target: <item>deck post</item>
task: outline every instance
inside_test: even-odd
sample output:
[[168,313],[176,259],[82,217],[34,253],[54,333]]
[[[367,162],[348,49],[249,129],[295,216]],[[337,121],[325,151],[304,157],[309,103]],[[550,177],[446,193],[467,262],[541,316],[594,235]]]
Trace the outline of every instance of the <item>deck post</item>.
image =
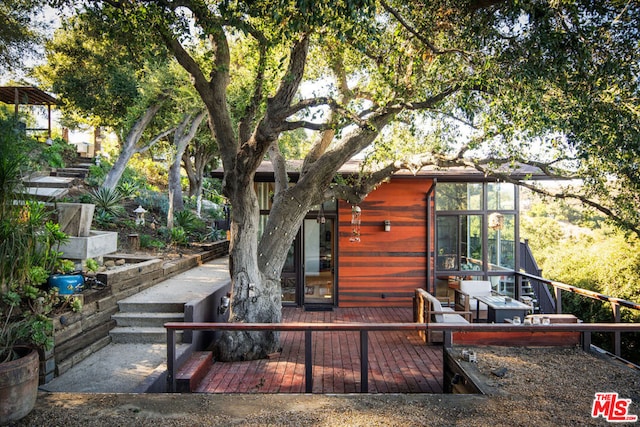
[[167,331],[167,366],[168,376],[167,380],[169,387],[169,392],[175,392],[176,389],[175,378],[176,354],[175,349],[175,329],[168,328]]
[[[620,331],[614,331],[614,354],[619,357],[621,357],[621,335]],[[614,323],[620,323],[621,319],[621,314],[620,305],[616,303],[611,302],[614,318]]]
[[584,331],[580,334],[582,334],[582,345],[583,351],[588,352],[592,351],[591,350],[591,332],[589,331]]
[[360,332],[361,359],[361,393],[368,393],[368,331],[363,328]]
[[308,329],[310,330],[305,330],[305,393],[313,393],[313,379],[312,348],[312,330]]
[[558,287],[554,285],[554,290],[556,301],[556,314],[562,314],[562,298],[561,294],[562,290]]
[[451,330],[447,330],[443,331],[443,348],[447,348],[449,349],[453,347],[453,334]]

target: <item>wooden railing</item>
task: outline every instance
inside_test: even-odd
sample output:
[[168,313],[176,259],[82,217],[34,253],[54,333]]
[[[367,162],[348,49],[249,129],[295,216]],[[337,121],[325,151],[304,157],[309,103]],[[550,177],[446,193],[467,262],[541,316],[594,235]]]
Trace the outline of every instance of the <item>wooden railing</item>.
[[[600,293],[569,285],[563,283],[524,273],[517,273],[517,276],[542,283],[553,287],[555,300],[555,313],[562,314],[562,291],[569,292],[579,295],[611,304],[612,308],[613,322],[617,323],[621,322],[621,315],[620,308],[623,307],[634,310],[640,310],[640,303],[630,301],[608,296]],[[619,357],[621,356],[621,338],[620,331],[614,331],[614,354]]]
[[174,392],[176,388],[176,331],[181,330],[218,331],[294,331],[305,332],[305,393],[311,393],[313,389],[313,361],[312,332],[356,331],[360,333],[360,357],[361,393],[368,393],[368,333],[374,331],[442,331],[444,335],[443,345],[450,348],[453,344],[453,332],[457,331],[468,332],[513,332],[517,331],[528,332],[582,332],[582,347],[588,352],[591,344],[591,332],[640,332],[640,324],[598,324],[592,323],[537,325],[533,326],[504,324],[476,324],[420,323],[204,323],[170,322],[164,325],[167,331],[167,355],[168,387],[170,392]]

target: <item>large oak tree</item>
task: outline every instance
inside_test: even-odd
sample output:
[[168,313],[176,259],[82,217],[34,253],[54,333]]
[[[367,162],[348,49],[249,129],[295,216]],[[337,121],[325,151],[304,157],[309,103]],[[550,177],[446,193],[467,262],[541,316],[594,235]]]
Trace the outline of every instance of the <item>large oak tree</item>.
[[[207,109],[212,132],[219,145],[224,174],[224,193],[232,204],[230,271],[232,282],[231,320],[237,322],[279,322],[281,318],[280,274],[288,250],[308,210],[328,198],[337,197],[356,203],[399,168],[465,165],[509,179],[500,166],[524,162],[537,165],[550,175],[585,178],[581,192],[557,194],[582,198],[633,230],[638,230],[638,214],[632,207],[638,200],[638,23],[639,11],[635,1],[539,0],[508,1],[492,0],[346,0],[330,2],[299,0],[217,1],[193,0],[135,1],[113,0],[86,4],[110,25],[130,34],[154,32],[189,75]],[[227,360],[262,357],[278,348],[277,336],[270,333],[228,334],[220,342],[220,358]],[[280,135],[303,128],[316,136],[294,186],[288,182],[285,162],[277,143]],[[272,162],[276,180],[274,199],[264,234],[259,235],[259,207],[252,180],[257,168],[266,157]],[[347,187],[333,180],[339,168],[356,154],[368,152],[375,168]],[[194,54],[203,41],[208,52]],[[245,97],[235,96],[240,85]]]

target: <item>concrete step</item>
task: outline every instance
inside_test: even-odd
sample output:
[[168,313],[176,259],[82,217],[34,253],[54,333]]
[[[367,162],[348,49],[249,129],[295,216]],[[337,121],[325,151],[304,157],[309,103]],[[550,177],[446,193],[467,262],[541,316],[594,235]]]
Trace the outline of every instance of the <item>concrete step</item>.
[[53,188],[31,187],[25,187],[25,193],[36,200],[46,202],[52,201],[60,199],[64,197],[68,194],[69,190],[68,188]]
[[176,374],[176,392],[183,393],[191,393],[195,391],[202,380],[208,373],[213,363],[212,354],[209,350],[202,352],[194,352],[185,363],[181,366]]
[[184,303],[168,302],[156,302],[150,301],[146,302],[142,301],[127,301],[126,299],[118,302],[119,310],[122,313],[171,313],[184,312]]
[[73,187],[77,180],[77,178],[71,177],[45,176],[36,176],[38,177],[33,177],[23,180],[23,184],[27,187],[50,188],[69,188]]
[[84,168],[60,168],[51,172],[51,176],[62,177],[68,177],[85,178],[88,173],[88,169]]
[[[165,328],[159,327],[114,327],[109,333],[113,343],[122,344],[141,344],[166,343],[166,332]],[[182,343],[183,331],[176,331],[176,343]]]
[[119,312],[111,316],[116,321],[116,325],[122,327],[163,327],[164,323],[169,322],[180,322],[184,321],[184,313],[182,312],[169,313],[151,312]]
[[92,162],[88,161],[86,162],[74,162],[70,167],[83,169],[88,170],[90,167],[95,165],[95,162]]

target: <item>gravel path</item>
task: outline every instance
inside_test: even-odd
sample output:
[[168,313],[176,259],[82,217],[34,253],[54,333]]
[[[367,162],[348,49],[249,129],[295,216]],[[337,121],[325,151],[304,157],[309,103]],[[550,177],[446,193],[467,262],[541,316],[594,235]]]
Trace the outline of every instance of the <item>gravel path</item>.
[[[604,418],[591,418],[591,408],[596,392],[617,391],[621,398],[631,399],[628,413],[640,415],[640,372],[595,355],[587,354],[576,348],[512,348],[489,347],[476,349],[478,371],[495,392],[491,395],[294,395],[257,394],[245,395],[113,394],[86,394],[42,393],[33,412],[16,426],[305,426],[539,426],[609,425]],[[499,371],[504,373],[503,377],[495,376]]]

